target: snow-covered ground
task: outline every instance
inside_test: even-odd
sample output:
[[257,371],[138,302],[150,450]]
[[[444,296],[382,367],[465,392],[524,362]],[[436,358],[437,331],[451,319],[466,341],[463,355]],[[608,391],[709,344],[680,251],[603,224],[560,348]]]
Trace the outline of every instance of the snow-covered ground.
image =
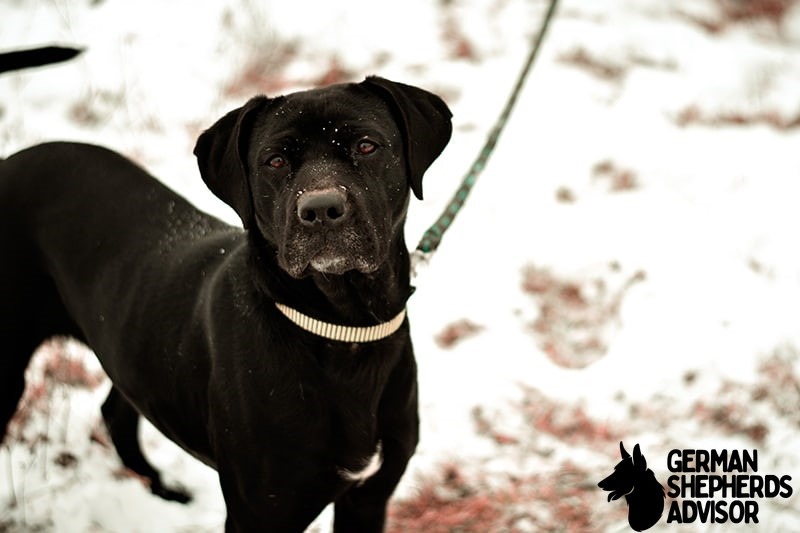
[[[759,500],[759,524],[666,524],[667,512],[656,530],[723,531],[756,527],[762,531],[800,531],[800,95],[800,2],[789,0],[564,0],[518,105],[485,172],[431,264],[421,272],[409,310],[420,370],[422,441],[394,501],[389,528],[400,531],[628,531],[624,501],[609,502],[596,484],[614,469],[621,439],[629,450],[638,442],[658,480],[668,482],[667,453],[673,449],[758,450],[758,475],[792,475],[792,496]],[[450,146],[426,175],[425,201],[412,204],[406,233],[413,244],[443,208],[481,146],[516,77],[547,4],[546,0],[420,0],[365,4],[312,1],[13,0],[0,5],[0,51],[54,42],[84,46],[87,51],[70,63],[0,76],[0,156],[44,140],[64,139],[97,142],[130,156],[204,209],[235,223],[235,215],[203,188],[191,152],[197,133],[256,93],[277,94],[328,82],[357,81],[372,73],[441,93],[454,112],[455,132]],[[100,403],[107,387],[94,360],[79,346],[54,344],[45,347],[34,365],[26,407],[0,450],[0,531],[222,531],[225,513],[215,476],[147,426],[142,436],[152,460],[196,495],[189,506],[162,502],[126,473],[97,430]],[[330,516],[326,513],[313,528],[327,532]]]

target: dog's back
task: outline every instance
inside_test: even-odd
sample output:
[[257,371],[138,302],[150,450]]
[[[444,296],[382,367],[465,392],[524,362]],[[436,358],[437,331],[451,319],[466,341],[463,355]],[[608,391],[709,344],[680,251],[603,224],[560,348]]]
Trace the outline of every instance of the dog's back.
[[[197,285],[196,293],[203,297],[202,285],[244,240],[243,233],[201,212],[124,157],[98,146],[67,143],[49,143],[25,150],[0,162],[0,245],[5,259],[0,263],[0,339],[5,351],[0,359],[0,375],[12,382],[0,387],[0,424],[4,429],[14,411],[22,385],[22,373],[37,345],[53,335],[68,335],[84,341],[100,355],[107,372],[124,387],[125,381],[137,378],[133,372],[115,376],[114,357],[120,339],[126,339],[128,353],[150,354],[148,330],[165,326],[156,323],[175,303],[167,287]],[[173,309],[175,313],[190,314],[194,309]]]

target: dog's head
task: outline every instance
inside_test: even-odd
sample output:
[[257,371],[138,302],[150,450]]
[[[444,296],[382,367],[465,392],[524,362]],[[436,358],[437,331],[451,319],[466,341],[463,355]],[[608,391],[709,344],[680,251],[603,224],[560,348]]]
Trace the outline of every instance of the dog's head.
[[638,443],[634,448],[634,455],[629,454],[625,449],[622,442],[620,442],[620,452],[622,459],[615,467],[613,473],[601,481],[598,486],[604,490],[609,491],[608,501],[615,500],[632,492],[634,488],[636,481],[641,479],[647,471],[647,462],[641,453]]
[[440,98],[422,89],[371,76],[363,82],[337,85],[271,98],[259,96],[226,115],[199,137],[195,150],[202,177],[212,191],[235,210],[248,230],[257,231],[276,248],[278,265],[296,279],[316,272],[335,276],[349,271],[374,272],[388,259],[391,241],[401,234],[411,190],[422,199],[422,176],[448,143],[451,133],[450,110]]
[[617,500],[624,495],[629,507],[628,521],[632,528],[637,531],[643,531],[653,526],[660,518],[663,512],[665,494],[663,486],[658,482],[652,470],[648,469],[646,460],[642,453],[638,444],[635,445],[632,455],[628,453],[620,441],[620,452],[622,459],[615,467],[614,472],[599,483],[599,487],[609,492],[608,501]]

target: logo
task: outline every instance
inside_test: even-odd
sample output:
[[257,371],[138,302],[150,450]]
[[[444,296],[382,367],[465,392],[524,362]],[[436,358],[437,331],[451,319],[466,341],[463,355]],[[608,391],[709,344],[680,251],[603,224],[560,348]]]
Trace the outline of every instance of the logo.
[[647,468],[647,462],[640,449],[639,444],[634,445],[633,455],[629,454],[620,441],[620,452],[622,459],[614,468],[614,472],[599,483],[599,487],[609,492],[608,501],[616,500],[624,496],[628,506],[628,520],[630,527],[636,531],[644,531],[657,523],[663,514],[665,499],[665,492],[661,483],[657,480],[653,471]]
[[759,502],[763,499],[792,497],[791,475],[758,474],[758,450],[674,449],[668,453],[666,466],[671,474],[667,481],[667,492],[649,468],[638,444],[634,446],[633,455],[628,453],[620,441],[621,461],[614,467],[614,472],[599,483],[599,487],[609,492],[608,501],[617,500],[624,495],[628,505],[628,523],[635,531],[644,531],[657,523],[664,513],[665,497],[669,497],[671,502],[666,519],[667,523],[687,524],[696,522],[717,524],[730,523],[759,524]]

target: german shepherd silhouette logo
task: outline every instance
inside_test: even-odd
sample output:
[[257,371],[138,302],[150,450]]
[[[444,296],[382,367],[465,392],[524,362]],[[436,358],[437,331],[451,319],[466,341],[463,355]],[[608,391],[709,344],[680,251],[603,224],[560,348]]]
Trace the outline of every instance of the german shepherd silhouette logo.
[[647,468],[647,462],[640,449],[639,444],[634,445],[633,455],[628,453],[620,441],[620,452],[622,459],[615,467],[613,473],[598,483],[599,488],[609,492],[608,501],[616,500],[624,495],[628,506],[628,523],[634,531],[644,531],[656,524],[662,516],[665,502],[665,490],[661,483],[657,480],[653,471]]

